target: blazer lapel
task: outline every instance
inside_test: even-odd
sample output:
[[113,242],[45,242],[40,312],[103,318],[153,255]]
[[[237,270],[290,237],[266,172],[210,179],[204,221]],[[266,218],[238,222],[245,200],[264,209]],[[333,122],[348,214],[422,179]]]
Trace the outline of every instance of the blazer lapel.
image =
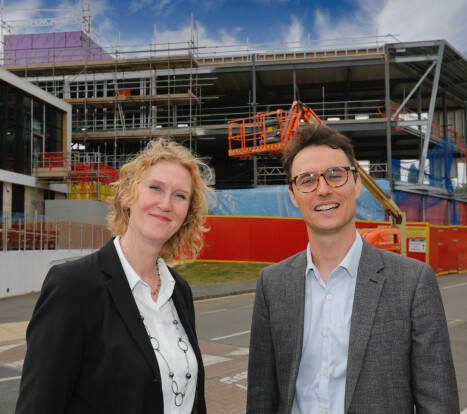
[[344,413],[348,410],[351,402],[363,361],[367,347],[369,338],[380,296],[385,280],[385,276],[378,273],[384,266],[378,253],[378,249],[374,248],[364,241],[358,272],[352,313],[348,355],[347,375],[345,393],[345,406]]
[[138,309],[122,267],[112,240],[108,243],[100,250],[101,266],[101,270],[109,276],[107,286],[111,296],[122,319],[153,371],[156,379],[160,382],[161,378],[154,351],[152,348]]
[[200,370],[203,365],[197,339],[193,324],[194,321],[190,321],[188,317],[190,311],[187,309],[185,300],[184,300],[182,291],[177,282],[174,288],[174,291],[172,297],[173,301],[182,325],[187,335],[191,345],[197,358],[198,366]]
[[303,342],[304,318],[305,294],[305,274],[307,261],[306,256],[306,252],[301,252],[292,263],[292,274],[286,273],[282,275],[284,282],[284,302],[287,307],[286,311],[288,315],[293,315],[293,321],[291,321],[291,325],[296,327],[290,331],[290,342],[293,347],[289,350],[292,354],[292,362],[290,366],[283,369],[290,370],[290,379],[288,389],[288,400],[291,410],[295,392],[296,383],[302,354]]

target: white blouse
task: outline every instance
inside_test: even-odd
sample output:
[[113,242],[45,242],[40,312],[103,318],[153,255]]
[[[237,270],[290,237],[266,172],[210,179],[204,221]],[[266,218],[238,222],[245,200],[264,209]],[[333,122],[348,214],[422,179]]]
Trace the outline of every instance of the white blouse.
[[[171,297],[173,293],[175,282],[163,259],[159,258],[157,263],[161,280],[161,288],[156,302],[152,299],[150,286],[144,282],[134,270],[126,259],[120,246],[120,238],[118,235],[114,240],[114,244],[137,305],[146,326],[151,336],[158,339],[160,346],[160,352],[155,352],[161,376],[164,405],[164,412],[168,414],[191,414],[195,397],[198,372],[197,360],[186,333],[179,318]],[[187,383],[187,388],[183,402],[179,407],[175,405],[175,395],[172,389],[172,381],[169,375],[167,363],[171,366],[179,392],[184,392]],[[178,340],[180,333],[183,340],[188,346],[187,356],[191,377],[188,382],[186,378],[187,368],[187,361],[183,352],[178,345]],[[178,322],[179,334],[173,322],[175,318]]]

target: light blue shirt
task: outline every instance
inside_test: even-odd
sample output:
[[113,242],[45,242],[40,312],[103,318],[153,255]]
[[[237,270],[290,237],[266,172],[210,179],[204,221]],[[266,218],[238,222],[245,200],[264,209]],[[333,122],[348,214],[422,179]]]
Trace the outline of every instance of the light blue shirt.
[[358,269],[363,243],[358,232],[354,243],[340,264],[331,274],[326,285],[312,260],[312,254],[308,244],[307,251],[306,286],[305,297],[304,331],[302,354],[296,385],[296,391],[291,414],[343,414],[350,328],[352,310]]

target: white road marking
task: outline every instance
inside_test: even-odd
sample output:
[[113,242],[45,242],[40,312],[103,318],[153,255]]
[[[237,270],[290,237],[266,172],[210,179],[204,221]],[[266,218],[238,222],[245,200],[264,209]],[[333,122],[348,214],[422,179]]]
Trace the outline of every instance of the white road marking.
[[212,298],[202,299],[195,299],[195,302],[202,302],[213,301],[224,300],[227,298],[237,297],[241,296],[250,295],[255,295],[255,292],[245,292],[247,293],[234,294],[226,296],[221,296]]
[[461,319],[455,319],[447,322],[448,328],[452,328],[453,327],[464,323],[465,322]]
[[197,315],[211,314],[212,313],[224,312],[228,309],[219,309],[215,310],[202,312],[198,312]]
[[213,341],[215,341],[232,337],[242,335],[247,334],[251,332],[250,330],[242,332],[241,332],[228,335],[220,337],[212,338],[210,339]]
[[231,361],[231,358],[226,358],[218,356],[217,356],[205,354],[202,355],[203,363],[204,367],[205,367],[209,366],[228,361]]
[[12,362],[6,363],[4,363],[3,366],[17,370],[21,371],[23,369],[24,361],[25,360],[21,360]]
[[237,374],[232,377],[225,377],[220,379],[219,381],[223,383],[230,384],[234,384],[248,377],[248,375],[247,371],[244,371]]
[[[461,286],[466,285],[467,285],[467,281],[466,283],[462,283],[458,284],[445,287],[441,288],[444,290],[447,289]],[[463,414],[465,413],[460,413]]]
[[21,376],[18,376],[14,377],[4,378],[0,379],[0,382],[5,382],[15,380],[21,379]]
[[235,350],[227,354],[228,355],[236,356],[249,355],[249,348],[247,348],[241,347],[243,348],[238,348]]
[[0,348],[0,353],[4,352],[17,347],[25,344],[26,342],[27,341],[22,341],[14,344],[2,346]]

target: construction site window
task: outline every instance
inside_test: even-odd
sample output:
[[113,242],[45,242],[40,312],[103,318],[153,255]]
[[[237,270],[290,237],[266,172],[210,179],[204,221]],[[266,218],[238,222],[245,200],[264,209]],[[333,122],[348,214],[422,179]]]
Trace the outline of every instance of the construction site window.
[[96,82],[96,97],[104,97],[104,82],[100,81]]
[[79,83],[78,84],[78,98],[84,98],[86,97],[85,93],[86,89],[86,87],[85,83],[81,82]]
[[21,215],[24,214],[24,198],[25,190],[24,186],[16,184],[12,184],[12,211],[13,213],[17,213]]
[[29,96],[24,96],[23,106],[22,123],[23,148],[24,160],[24,174],[31,174],[32,170],[32,141],[33,137],[31,125],[31,114],[32,98]]
[[77,94],[77,85],[75,83],[71,83],[73,84],[70,84],[70,98],[75,99],[78,97]]
[[33,104],[33,130],[35,133],[42,134],[44,133],[44,128],[43,107],[43,103],[40,102],[34,99]]
[[47,105],[45,110],[46,119],[45,142],[46,152],[62,152],[62,138],[61,117],[61,113],[56,109]]
[[55,198],[55,191],[47,190],[48,189],[44,190],[44,200],[54,200]]

